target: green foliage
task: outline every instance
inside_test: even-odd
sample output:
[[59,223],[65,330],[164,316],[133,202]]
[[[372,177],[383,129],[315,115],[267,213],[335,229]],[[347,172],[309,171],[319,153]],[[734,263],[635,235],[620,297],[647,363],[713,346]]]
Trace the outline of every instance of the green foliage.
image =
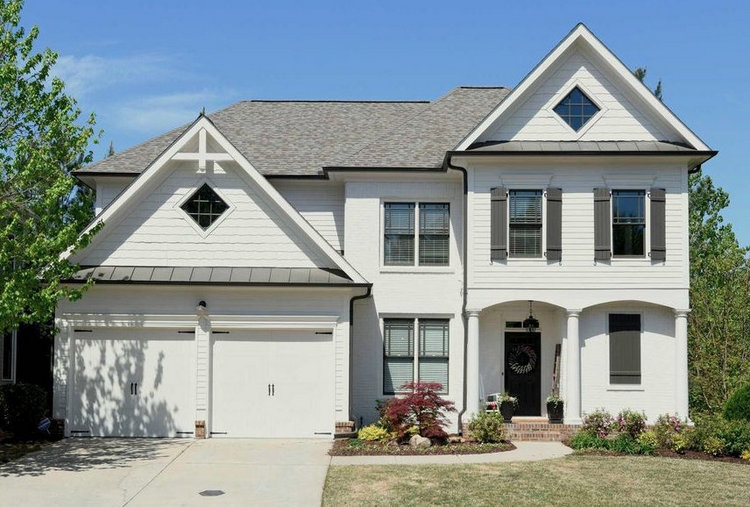
[[595,449],[608,449],[607,439],[601,437],[595,432],[590,430],[582,429],[575,433],[571,439],[571,447],[576,450]]
[[0,427],[10,431],[16,438],[23,439],[34,435],[37,431],[37,425],[44,416],[47,404],[47,394],[41,387],[31,384],[16,383],[0,385]]
[[652,454],[658,447],[658,440],[656,435],[654,431],[645,431],[638,436],[637,440],[644,454]]
[[84,246],[90,237],[79,239],[79,234],[92,216],[92,192],[82,187],[77,187],[70,171],[92,160],[87,147],[93,136],[94,118],[81,119],[81,112],[74,99],[65,94],[63,82],[51,74],[58,55],[48,49],[36,54],[32,48],[39,31],[35,26],[27,32],[20,24],[23,2],[19,0],[0,0],[0,333],[24,323],[43,321],[52,314],[55,304],[60,297],[78,298],[81,291],[62,286],[60,279],[71,275],[74,268],[59,257],[62,252]]
[[387,441],[392,439],[392,434],[388,430],[377,424],[372,424],[361,428],[358,432],[358,439],[364,441]]
[[614,421],[610,413],[609,413],[603,409],[598,409],[593,412],[585,415],[582,426],[584,430],[603,438],[610,434]]
[[400,389],[409,393],[389,399],[382,407],[381,425],[388,430],[394,432],[399,441],[403,440],[417,432],[424,437],[433,439],[444,439],[448,437],[444,429],[448,423],[444,413],[455,411],[454,405],[452,401],[445,400],[437,393],[442,390],[442,385],[438,383],[418,382],[408,382]]
[[637,412],[629,409],[625,409],[619,413],[615,420],[615,424],[619,432],[623,432],[629,434],[634,440],[645,430],[646,424],[646,418],[644,412]]
[[656,437],[657,443],[657,447],[662,448],[675,450],[675,442],[681,433],[685,431],[687,424],[685,421],[676,416],[667,414],[663,414],[658,417],[657,421],[652,430]]
[[614,439],[608,440],[608,446],[609,450],[620,453],[631,454],[642,454],[643,450],[638,440],[628,433],[619,433]]
[[[632,72],[638,80],[645,84],[645,80],[647,72],[647,69],[644,67],[638,67]],[[652,92],[659,101],[662,101],[662,83],[661,79],[659,79],[655,88]]]
[[722,414],[725,419],[734,420],[741,420],[750,421],[750,384],[746,384],[735,391],[734,392],[727,401]]
[[740,247],[730,224],[725,223],[721,213],[729,204],[729,194],[714,185],[711,178],[698,173],[689,176],[690,275],[690,299],[692,310],[688,317],[690,406],[692,413],[715,413],[721,410],[731,393],[742,385],[750,383],[750,263],[747,258],[748,249]]
[[750,447],[749,447],[743,451],[741,455],[741,458],[744,460],[750,461]]
[[727,420],[718,416],[706,416],[698,419],[693,432],[687,442],[689,448],[705,452],[714,455],[741,456],[745,449],[750,448],[750,422],[742,420]]
[[492,411],[481,411],[473,416],[468,426],[472,436],[481,443],[497,443],[505,441],[507,437],[505,430],[503,418],[500,413]]

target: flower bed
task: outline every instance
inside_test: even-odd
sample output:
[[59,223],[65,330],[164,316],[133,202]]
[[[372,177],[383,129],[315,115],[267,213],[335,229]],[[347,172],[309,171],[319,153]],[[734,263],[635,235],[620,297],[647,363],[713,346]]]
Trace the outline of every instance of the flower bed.
[[514,445],[508,442],[487,444],[473,442],[457,443],[450,443],[442,445],[433,445],[429,447],[413,447],[407,444],[397,444],[393,442],[367,442],[357,439],[343,439],[335,441],[333,446],[328,453],[333,456],[352,456],[407,455],[446,455],[469,454],[483,454],[509,451],[515,449]]

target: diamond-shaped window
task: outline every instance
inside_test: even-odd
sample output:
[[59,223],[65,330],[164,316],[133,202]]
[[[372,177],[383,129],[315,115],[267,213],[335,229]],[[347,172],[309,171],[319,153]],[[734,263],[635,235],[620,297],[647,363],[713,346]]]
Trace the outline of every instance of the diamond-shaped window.
[[216,193],[213,189],[206,184],[199,188],[181,207],[199,226],[205,230],[211,226],[229,207]]
[[576,86],[554,109],[554,110],[568,125],[576,131],[580,130],[600,109]]

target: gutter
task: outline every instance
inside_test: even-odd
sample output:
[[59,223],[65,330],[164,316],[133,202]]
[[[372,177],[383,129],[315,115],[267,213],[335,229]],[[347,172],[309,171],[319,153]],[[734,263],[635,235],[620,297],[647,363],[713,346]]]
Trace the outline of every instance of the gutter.
[[467,257],[468,245],[468,177],[467,168],[452,164],[452,159],[454,152],[447,152],[445,159],[445,165],[446,169],[458,170],[462,173],[464,203],[463,210],[463,236],[462,240],[463,246],[463,296],[462,313],[461,317],[464,325],[464,362],[463,375],[464,379],[463,386],[463,405],[461,410],[458,415],[458,419],[459,431],[462,432],[462,419],[467,407],[467,400],[466,379],[467,375],[466,364],[466,354],[468,342],[468,324],[466,315],[468,284],[468,261]]
[[[349,398],[348,403],[350,412],[349,415],[350,421],[352,418],[351,410],[353,402],[353,367],[354,363],[352,351],[353,341],[354,305],[355,301],[365,299],[370,297],[372,293],[372,283],[366,285],[366,290],[365,294],[354,296],[350,299],[349,306],[349,366]],[[355,419],[355,429],[357,426],[357,422]]]

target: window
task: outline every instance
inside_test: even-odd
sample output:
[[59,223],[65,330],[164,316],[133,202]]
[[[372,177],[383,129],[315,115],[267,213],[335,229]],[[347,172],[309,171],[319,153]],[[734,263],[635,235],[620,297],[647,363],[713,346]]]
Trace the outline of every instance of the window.
[[577,86],[553,109],[574,131],[579,131],[600,109]]
[[612,240],[613,256],[645,256],[645,251],[645,190],[612,190]]
[[0,346],[0,381],[15,381],[15,361],[14,359],[16,347],[16,331],[14,330],[4,334]]
[[[423,382],[437,382],[443,385],[443,393],[447,393],[449,352],[449,321],[444,319],[384,319],[384,328],[383,393],[388,394],[397,393],[402,385],[415,380]],[[414,333],[415,325],[418,331],[418,350],[415,350]],[[418,373],[415,379],[414,371]]]
[[641,384],[641,316],[637,314],[609,314],[610,380],[610,384]]
[[542,253],[542,190],[510,190],[509,195],[509,257],[540,257]]
[[199,190],[195,192],[191,198],[180,207],[204,230],[210,227],[229,207],[216,193],[213,189],[205,183]]
[[[384,264],[391,266],[413,266],[417,258],[419,266],[447,266],[449,262],[449,230],[450,224],[449,203],[384,203]],[[415,223],[419,223],[418,234],[418,242]]]

